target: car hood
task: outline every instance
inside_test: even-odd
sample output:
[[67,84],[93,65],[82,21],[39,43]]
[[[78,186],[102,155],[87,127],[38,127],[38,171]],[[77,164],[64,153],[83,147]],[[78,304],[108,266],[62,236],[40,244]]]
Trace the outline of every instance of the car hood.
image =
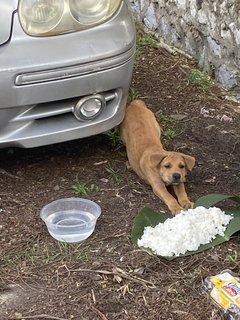
[[13,13],[17,8],[18,4],[18,0],[0,0],[0,19],[1,23],[0,32],[0,45],[3,44],[8,41],[11,35],[11,29]]

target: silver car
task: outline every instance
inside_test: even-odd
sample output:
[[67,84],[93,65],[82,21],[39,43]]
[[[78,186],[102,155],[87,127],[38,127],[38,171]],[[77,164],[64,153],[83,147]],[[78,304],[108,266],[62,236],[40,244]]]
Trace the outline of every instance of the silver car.
[[135,27],[128,1],[124,0],[0,0],[0,148],[13,146],[28,148],[81,138],[105,132],[119,124],[123,118],[132,75],[135,49]]

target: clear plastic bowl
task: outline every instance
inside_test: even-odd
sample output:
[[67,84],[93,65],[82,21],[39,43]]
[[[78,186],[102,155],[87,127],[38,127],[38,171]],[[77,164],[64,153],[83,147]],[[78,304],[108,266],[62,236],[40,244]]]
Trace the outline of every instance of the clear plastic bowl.
[[76,242],[80,242],[88,238],[93,232],[95,228],[96,222],[101,213],[101,209],[99,205],[92,201],[86,199],[80,198],[63,198],[52,202],[43,207],[40,213],[41,219],[45,222],[49,232],[51,236],[57,240],[72,243]]

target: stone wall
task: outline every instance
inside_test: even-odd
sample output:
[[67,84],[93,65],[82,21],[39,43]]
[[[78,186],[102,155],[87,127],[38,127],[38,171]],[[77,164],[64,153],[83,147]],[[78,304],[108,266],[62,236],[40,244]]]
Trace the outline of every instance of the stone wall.
[[240,96],[240,0],[130,0],[134,12],[139,19],[150,29],[157,32],[162,40],[167,44],[178,48],[194,57],[205,70],[213,69],[216,79],[226,90],[232,90]]

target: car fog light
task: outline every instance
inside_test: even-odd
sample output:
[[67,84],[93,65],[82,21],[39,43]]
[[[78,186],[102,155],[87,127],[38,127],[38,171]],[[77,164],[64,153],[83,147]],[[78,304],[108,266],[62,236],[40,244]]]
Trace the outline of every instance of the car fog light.
[[104,97],[100,95],[94,95],[92,96],[86,97],[79,100],[74,108],[73,112],[75,116],[78,120],[87,120],[92,119],[98,116],[102,111],[106,104]]

